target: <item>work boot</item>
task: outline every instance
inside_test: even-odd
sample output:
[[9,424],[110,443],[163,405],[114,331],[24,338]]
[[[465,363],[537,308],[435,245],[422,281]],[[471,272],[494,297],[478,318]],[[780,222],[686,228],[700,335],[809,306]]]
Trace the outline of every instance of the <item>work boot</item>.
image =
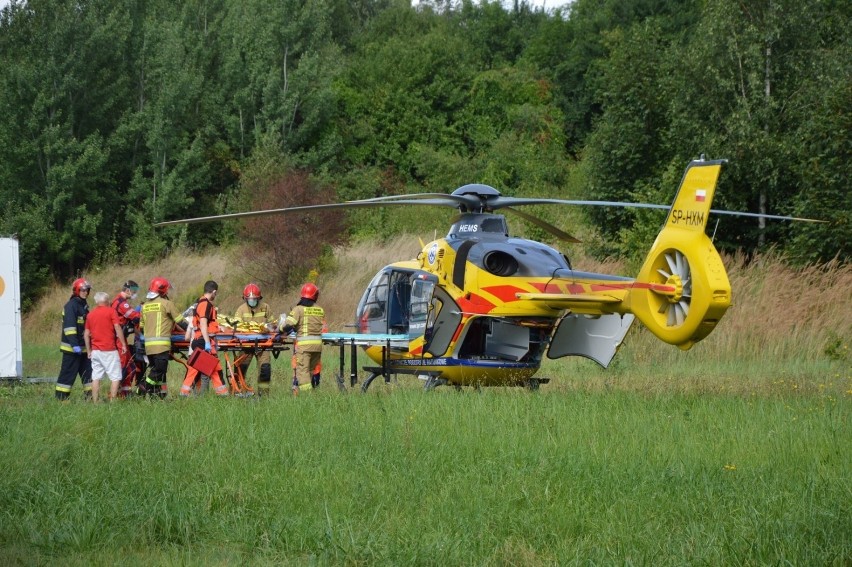
[[260,365],[258,378],[257,389],[258,395],[268,395],[271,382],[271,366],[268,362]]
[[265,363],[260,365],[258,379],[258,383],[269,383],[271,380],[271,364]]

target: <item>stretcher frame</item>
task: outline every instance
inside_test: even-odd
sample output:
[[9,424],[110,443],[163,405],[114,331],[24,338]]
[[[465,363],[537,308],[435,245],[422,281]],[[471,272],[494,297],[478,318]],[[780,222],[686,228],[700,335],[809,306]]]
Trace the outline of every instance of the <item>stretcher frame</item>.
[[[250,357],[265,351],[272,352],[276,359],[280,352],[291,350],[293,339],[280,333],[242,333],[233,331],[215,333],[211,335],[211,340],[215,345],[216,355],[222,354],[225,363],[221,364],[224,376],[222,376],[223,381],[228,384],[231,395],[242,397],[254,396],[255,392],[247,383],[240,364]],[[171,344],[171,358],[188,368],[187,360],[190,354],[190,346],[191,340],[187,340],[184,334],[173,334]]]

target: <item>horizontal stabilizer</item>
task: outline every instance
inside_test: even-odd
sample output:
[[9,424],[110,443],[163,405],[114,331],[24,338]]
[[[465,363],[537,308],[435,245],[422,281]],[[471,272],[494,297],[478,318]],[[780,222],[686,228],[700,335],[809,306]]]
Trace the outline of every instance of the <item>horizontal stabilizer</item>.
[[579,313],[598,313],[611,310],[603,310],[594,307],[609,304],[617,304],[622,302],[623,298],[618,296],[595,293],[573,294],[535,293],[517,293],[516,298],[520,300],[526,300],[544,303],[549,307],[553,309],[570,309]]
[[542,293],[516,293],[516,299],[538,301],[545,301],[549,303],[556,301],[562,301],[570,303],[574,302],[581,303],[595,302],[602,303],[618,303],[623,300],[617,297],[599,294],[564,294]]

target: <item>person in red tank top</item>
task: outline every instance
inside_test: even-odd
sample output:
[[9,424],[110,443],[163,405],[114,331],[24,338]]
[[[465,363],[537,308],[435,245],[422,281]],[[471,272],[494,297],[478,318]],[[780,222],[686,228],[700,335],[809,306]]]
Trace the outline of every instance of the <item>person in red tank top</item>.
[[95,309],[90,312],[86,319],[84,333],[84,339],[88,355],[91,361],[92,369],[92,401],[97,403],[99,396],[100,379],[106,374],[111,381],[109,399],[113,401],[117,397],[119,385],[122,377],[119,353],[115,346],[119,343],[122,355],[127,352],[127,345],[117,314],[108,304],[109,295],[104,292],[97,292],[94,297],[96,305]]

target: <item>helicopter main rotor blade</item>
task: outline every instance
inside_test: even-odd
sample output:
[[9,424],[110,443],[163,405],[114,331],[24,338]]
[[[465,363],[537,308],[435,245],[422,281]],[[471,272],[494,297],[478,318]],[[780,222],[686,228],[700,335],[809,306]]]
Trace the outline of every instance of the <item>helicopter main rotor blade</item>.
[[[520,212],[512,207],[528,205],[551,204],[558,204],[574,206],[608,206],[626,208],[643,208],[665,210],[669,210],[672,206],[650,203],[622,202],[591,200],[567,200],[547,198],[530,198],[508,197],[500,195],[477,195],[473,193],[447,195],[439,193],[425,193],[397,196],[390,196],[349,202],[353,203],[370,202],[389,204],[428,204],[466,207],[468,211],[483,209],[487,211],[493,211],[505,208],[512,208],[513,212],[521,216]],[[791,216],[723,210],[719,209],[710,209],[710,213],[723,215],[782,220],[823,223],[829,221]],[[548,228],[539,226],[564,240],[578,242],[570,237],[566,239],[558,235]],[[531,222],[536,223],[530,218],[526,218]],[[557,232],[559,228],[553,227]]]
[[364,207],[377,207],[384,206],[384,204],[370,203],[345,202],[345,203],[313,205],[301,206],[234,213],[167,221],[156,223],[153,226],[157,227],[180,224],[190,224],[226,220],[264,216],[276,214],[284,214],[296,212],[307,212],[338,209]]
[[537,217],[510,207],[506,207],[506,210],[510,211],[515,214],[564,241],[572,243],[580,243],[580,240],[565,232],[553,225]]
[[415,193],[417,194],[395,195],[348,201],[346,201],[351,203],[358,202],[382,202],[402,200],[409,200],[440,199],[462,203],[467,201],[466,199],[443,193]]
[[158,222],[153,225],[157,227],[180,224],[188,224],[256,217],[277,214],[284,214],[296,212],[307,212],[338,209],[359,208],[374,208],[399,205],[417,205],[457,207],[461,204],[467,204],[467,200],[461,199],[457,201],[455,197],[437,193],[442,198],[434,198],[432,193],[428,198],[420,199],[411,195],[405,196],[383,197],[372,199],[348,201],[342,203],[311,205],[243,212]]
[[[665,210],[669,210],[672,205],[664,205],[647,203],[586,200],[568,200],[541,198],[517,198],[501,196],[489,203],[490,209],[495,210],[501,208],[524,205],[547,204],[559,204],[577,206],[608,206],[626,208],[641,208]],[[717,209],[710,209],[709,212],[713,214],[782,220],[823,223],[829,222],[824,220],[781,215],[743,212]]]
[[[462,212],[489,212],[503,208],[511,208],[512,212],[556,236],[569,242],[579,242],[578,240],[554,226],[531,215],[518,211],[514,207],[528,205],[554,204],[576,206],[602,206],[669,210],[672,206],[655,204],[588,200],[569,200],[542,198],[526,198],[504,197],[488,186],[470,185],[459,189],[471,187],[470,192],[455,194],[428,193],[381,197],[330,204],[311,205],[235,213],[159,222],[155,227],[247,218],[270,215],[340,209],[411,205],[446,206],[457,208]],[[710,209],[709,213],[734,216],[823,223],[829,221],[788,216]],[[479,187],[491,191],[477,194],[471,191]]]

